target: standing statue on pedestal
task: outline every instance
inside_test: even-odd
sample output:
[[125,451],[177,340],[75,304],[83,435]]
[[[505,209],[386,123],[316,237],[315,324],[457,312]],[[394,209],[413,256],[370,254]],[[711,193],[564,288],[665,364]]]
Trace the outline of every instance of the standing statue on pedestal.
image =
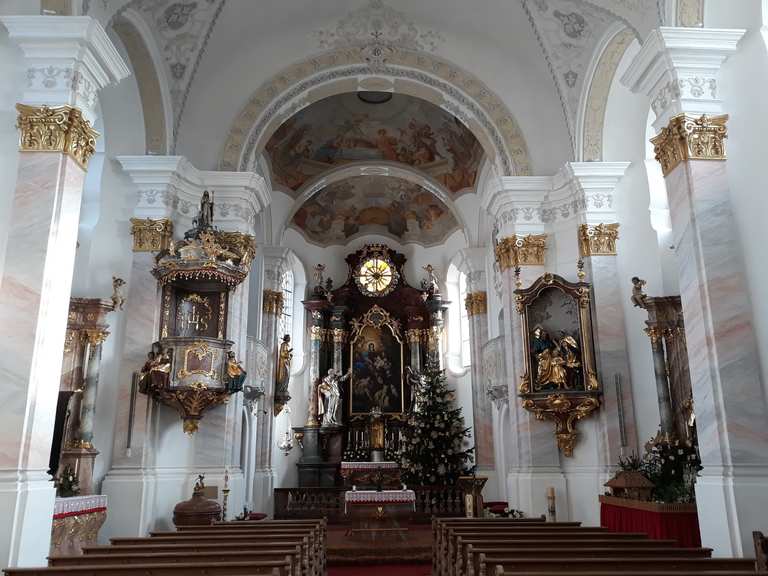
[[341,377],[335,369],[331,368],[323,379],[318,388],[318,413],[323,415],[322,426],[324,427],[341,425],[340,404],[340,383],[349,378],[351,374],[351,370]]
[[213,228],[214,208],[213,195],[206,190],[203,193],[198,214],[193,220],[193,227],[188,231],[184,235],[185,240],[189,240],[198,237],[200,233]]
[[227,390],[233,393],[241,391],[247,374],[240,363],[238,362],[234,351],[229,351],[227,354],[226,377],[226,382]]
[[411,413],[419,413],[421,412],[426,390],[425,389],[427,384],[425,376],[419,370],[413,370],[410,366],[406,366],[406,374],[408,382],[410,386],[410,409]]
[[289,397],[288,391],[293,351],[290,346],[291,336],[287,334],[283,336],[278,353],[275,389],[275,396],[279,398]]

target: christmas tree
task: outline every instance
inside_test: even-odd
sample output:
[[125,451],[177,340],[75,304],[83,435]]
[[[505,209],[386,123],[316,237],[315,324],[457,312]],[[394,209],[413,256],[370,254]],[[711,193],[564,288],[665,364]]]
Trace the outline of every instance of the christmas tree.
[[459,476],[471,473],[472,468],[471,463],[474,449],[467,447],[470,429],[465,426],[461,408],[454,408],[454,392],[447,388],[445,373],[432,363],[422,373],[422,384],[417,392],[417,410],[412,410],[405,428],[400,459],[402,477],[406,483],[418,485],[453,485]]

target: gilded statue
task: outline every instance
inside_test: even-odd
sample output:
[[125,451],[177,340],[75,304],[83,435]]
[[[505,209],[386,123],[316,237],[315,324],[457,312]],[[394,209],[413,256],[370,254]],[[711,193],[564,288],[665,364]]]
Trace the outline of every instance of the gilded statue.
[[340,376],[335,369],[331,368],[318,386],[318,414],[322,414],[322,427],[341,426],[340,401],[341,395],[340,384],[351,376],[351,368],[345,375]]
[[243,384],[247,375],[240,362],[236,358],[234,351],[230,351],[227,353],[226,374],[226,382],[227,390],[232,393],[240,392],[243,388]]
[[536,326],[532,333],[531,350],[536,364],[535,390],[550,389],[564,390],[571,389],[582,389],[581,374],[582,364],[577,341],[573,336],[561,332],[560,339],[552,339],[546,331],[540,326]]
[[289,383],[293,351],[290,346],[291,336],[287,334],[283,336],[278,353],[275,388],[275,397],[282,398],[288,396]]
[[370,446],[371,450],[384,450],[385,446],[385,425],[380,408],[376,407],[369,412],[369,424]]
[[163,348],[159,342],[152,343],[152,348],[148,354],[147,360],[142,368],[139,377],[139,391],[146,394],[147,390],[168,388],[170,382],[170,377],[172,358],[172,350],[169,348]]

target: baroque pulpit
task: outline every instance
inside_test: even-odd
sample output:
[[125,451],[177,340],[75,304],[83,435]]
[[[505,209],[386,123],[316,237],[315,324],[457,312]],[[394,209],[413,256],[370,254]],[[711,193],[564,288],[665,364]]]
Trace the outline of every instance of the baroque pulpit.
[[409,284],[403,269],[407,257],[381,244],[370,244],[347,256],[348,275],[344,284],[336,289],[322,278],[322,266],[317,268],[316,286],[304,304],[310,316],[310,370],[312,385],[306,426],[293,428],[304,452],[298,464],[300,487],[335,486],[340,483],[339,469],[342,461],[393,461],[398,454],[402,427],[408,412],[416,406],[411,389],[412,370],[417,372],[426,361],[439,359],[444,313],[449,303],[442,299],[431,266],[425,267],[427,277],[418,288]]

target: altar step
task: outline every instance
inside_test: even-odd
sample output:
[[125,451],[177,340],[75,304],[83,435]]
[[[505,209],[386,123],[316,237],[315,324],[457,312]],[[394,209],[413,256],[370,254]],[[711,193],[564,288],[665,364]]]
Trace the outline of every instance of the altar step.
[[[328,527],[328,538],[327,558],[329,567],[373,566],[394,565],[423,565],[425,574],[429,574],[429,566],[432,560],[432,542],[431,527],[422,525],[411,525],[408,531],[400,535],[392,535],[380,536],[375,539],[368,539],[362,536],[351,537],[347,535],[347,527],[338,526]],[[400,572],[396,573],[401,576]]]

